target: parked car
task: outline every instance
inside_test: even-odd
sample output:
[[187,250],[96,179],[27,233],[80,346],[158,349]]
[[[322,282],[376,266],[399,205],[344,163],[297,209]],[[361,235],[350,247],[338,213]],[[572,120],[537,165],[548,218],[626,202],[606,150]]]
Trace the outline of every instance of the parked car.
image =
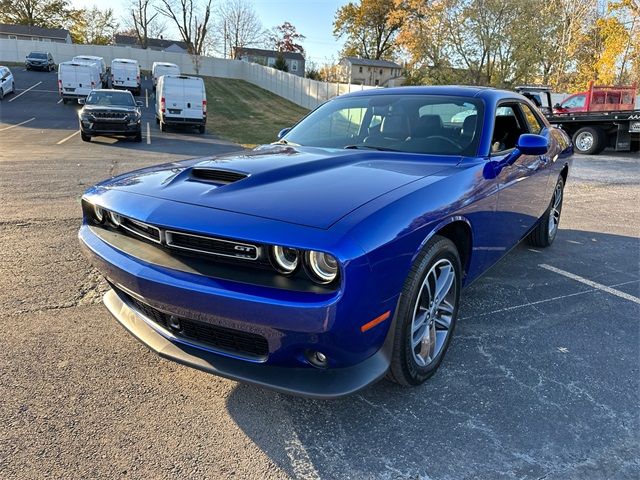
[[2,100],[6,94],[11,93],[15,93],[15,84],[13,75],[11,71],[8,67],[4,66],[0,66],[0,100]]
[[126,89],[130,91],[136,96],[140,95],[141,89],[141,81],[140,68],[138,63],[136,60],[117,58],[111,62],[111,68],[112,88],[117,89]]
[[627,86],[613,86],[597,85],[591,80],[586,91],[576,93],[568,97],[560,103],[556,103],[553,107],[553,113],[599,112],[624,111],[632,111],[635,107],[637,88],[637,83]]
[[160,76],[167,75],[181,75],[180,68],[176,64],[165,62],[154,62],[152,66],[152,74],[153,90],[156,90],[158,80]]
[[[431,376],[442,362],[456,324],[461,292],[524,238],[539,248],[551,245],[558,234],[564,187],[572,160],[571,141],[563,131],[552,127],[528,99],[515,93],[485,88],[432,86],[377,89],[340,96],[319,107],[291,129],[284,129],[277,143],[245,152],[155,166],[109,179],[89,189],[82,198],[83,220],[79,235],[84,252],[112,287],[103,299],[108,309],[133,336],[162,356],[205,371],[291,393],[323,398],[347,395],[386,376],[403,385],[418,385]],[[474,109],[461,125],[450,120],[454,114]]]
[[202,78],[189,76],[164,75],[159,78],[156,94],[156,121],[163,132],[167,126],[178,125],[193,126],[197,128],[200,133],[205,133],[207,110],[207,104],[205,87]]
[[101,86],[101,80],[99,70],[95,63],[88,63],[76,61],[60,62],[58,69],[58,87],[60,95],[65,104],[69,101],[75,101],[86,98],[91,91]]
[[38,70],[51,71],[55,70],[55,63],[51,53],[45,52],[32,52],[25,58],[25,66],[26,70]]
[[141,108],[142,102],[136,102],[131,92],[127,91],[104,89],[92,90],[87,98],[78,101],[84,107],[78,112],[81,136],[82,140],[88,142],[95,136],[125,136],[138,142],[142,141],[141,119],[142,115]]
[[103,57],[88,55],[79,55],[73,57],[72,61],[94,64],[97,68],[100,74],[101,82],[101,87],[104,88],[108,86],[108,77],[106,64]]

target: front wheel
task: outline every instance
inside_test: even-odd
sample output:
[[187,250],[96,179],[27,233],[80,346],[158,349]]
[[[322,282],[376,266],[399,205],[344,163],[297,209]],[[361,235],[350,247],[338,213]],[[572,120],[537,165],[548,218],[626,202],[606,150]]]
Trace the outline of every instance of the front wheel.
[[4,97],[4,91],[0,86],[0,99],[1,101]]
[[528,236],[528,241],[532,246],[543,247],[547,247],[551,245],[555,239],[558,231],[563,202],[563,197],[564,181],[561,175],[557,181],[551,201],[547,209],[535,228]]
[[86,142],[90,142],[91,140],[91,136],[86,134],[83,132],[81,132],[81,137],[82,141]]
[[198,131],[200,134],[204,134],[206,129],[205,130],[205,126],[200,126],[198,127]]
[[403,385],[419,385],[435,373],[443,359],[452,337],[457,317],[461,286],[461,264],[459,254],[453,242],[446,238],[436,235],[426,245],[415,261],[405,282],[395,320],[394,345],[391,364],[388,374],[390,380]]
[[142,142],[142,133],[140,132],[134,137],[134,141],[138,143]]

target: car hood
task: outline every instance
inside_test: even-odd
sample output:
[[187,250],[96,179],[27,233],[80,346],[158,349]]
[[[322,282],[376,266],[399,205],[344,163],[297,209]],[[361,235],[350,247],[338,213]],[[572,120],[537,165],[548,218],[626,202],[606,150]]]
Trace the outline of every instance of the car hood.
[[352,211],[380,196],[424,177],[448,170],[457,163],[455,158],[363,150],[343,150],[273,145],[259,148],[253,151],[187,161],[150,168],[117,177],[98,185],[105,188],[121,190],[136,194],[245,214],[307,226],[326,229]]

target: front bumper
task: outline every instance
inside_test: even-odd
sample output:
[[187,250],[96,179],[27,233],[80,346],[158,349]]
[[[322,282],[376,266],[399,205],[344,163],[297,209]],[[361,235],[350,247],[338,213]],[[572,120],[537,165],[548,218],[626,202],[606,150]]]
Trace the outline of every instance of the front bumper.
[[279,391],[285,393],[321,399],[328,399],[340,397],[356,392],[384,376],[388,368],[392,341],[388,338],[383,347],[377,353],[360,363],[350,367],[330,369],[285,367],[260,363],[253,363],[228,357],[183,343],[173,341],[159,333],[158,329],[150,326],[154,323],[135,310],[112,289],[104,295],[103,301],[110,312],[126,330],[151,350],[163,357],[194,368],[223,377],[247,382]]
[[96,122],[90,122],[80,121],[80,130],[87,135],[111,135],[134,136],[141,133],[141,124],[129,125],[124,123],[122,127],[119,126],[116,128]]
[[49,64],[36,64],[28,63],[29,62],[25,63],[25,68],[31,69],[44,70],[49,70],[50,67]]

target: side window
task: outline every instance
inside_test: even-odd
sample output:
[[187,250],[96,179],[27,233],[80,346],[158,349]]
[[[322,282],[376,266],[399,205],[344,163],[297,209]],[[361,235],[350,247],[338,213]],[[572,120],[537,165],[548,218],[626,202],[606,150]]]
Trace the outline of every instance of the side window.
[[320,137],[338,137],[347,138],[359,134],[361,125],[366,112],[366,108],[347,108],[338,110],[318,123],[316,127],[316,135]]
[[544,129],[544,125],[528,105],[524,104],[520,104],[521,108],[523,112],[531,133],[538,134]]
[[497,109],[494,124],[491,149],[491,153],[497,153],[515,148],[518,139],[521,134],[528,133],[528,128],[518,114],[516,104],[503,104]]
[[564,102],[563,102],[562,106],[565,108],[580,108],[584,107],[586,99],[586,95],[576,95],[575,97],[571,98]]

